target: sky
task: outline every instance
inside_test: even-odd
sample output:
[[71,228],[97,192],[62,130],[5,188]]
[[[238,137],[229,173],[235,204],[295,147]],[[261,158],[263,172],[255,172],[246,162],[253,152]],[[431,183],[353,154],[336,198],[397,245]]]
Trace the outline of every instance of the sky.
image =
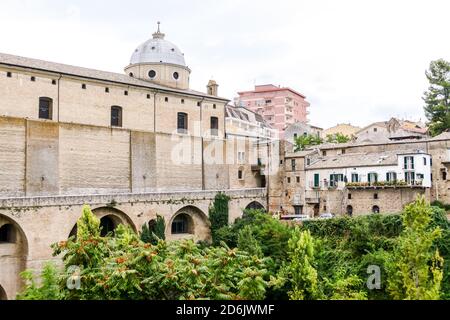
[[304,94],[310,103],[310,123],[326,128],[342,123],[364,126],[372,122],[388,120],[392,117],[425,121],[422,97],[428,86],[425,73],[431,61],[442,58],[450,61],[450,1],[446,0],[378,0],[374,1],[348,0],[269,1],[265,0],[127,0],[76,0],[68,1],[46,0],[0,0],[0,52],[108,71],[123,73],[135,48],[148,39],[157,28],[157,21],[161,21],[161,31],[184,52],[187,64],[192,69],[191,89],[205,91],[208,80],[213,79],[220,83],[219,95],[232,100],[239,91],[251,90],[255,84],[271,84],[289,87]]

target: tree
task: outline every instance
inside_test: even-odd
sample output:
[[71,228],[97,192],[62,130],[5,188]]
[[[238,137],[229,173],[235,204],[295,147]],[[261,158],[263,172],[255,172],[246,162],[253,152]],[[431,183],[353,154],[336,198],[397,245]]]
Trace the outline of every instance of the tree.
[[340,144],[349,142],[351,139],[350,137],[341,133],[337,133],[333,135],[327,135],[327,142],[330,143],[335,143]]
[[290,300],[309,300],[318,299],[320,296],[318,282],[318,273],[314,266],[314,260],[315,250],[312,236],[309,230],[303,232],[297,227],[296,227],[288,243],[289,253],[288,261],[280,271],[279,276],[278,286],[282,285],[287,282],[290,284],[291,289],[288,293]]
[[305,150],[308,146],[319,145],[323,143],[323,139],[316,135],[304,135],[297,137],[295,140],[295,151],[301,151]]
[[252,228],[248,225],[247,225],[239,232],[238,237],[238,249],[246,252],[253,256],[260,257],[264,256],[263,255],[262,250],[260,246],[258,241],[253,234]]
[[439,135],[441,133],[450,128],[450,63],[442,59],[430,62],[429,70],[426,72],[426,76],[430,84],[428,91],[424,93],[423,99],[426,105],[424,106],[426,117],[428,118],[430,131],[433,136]]
[[166,226],[164,217],[157,215],[157,219],[156,220],[154,219],[149,222],[148,225],[146,224],[143,225],[141,235],[141,240],[146,243],[150,243],[155,245],[157,244],[159,240],[165,240],[165,230]]
[[398,238],[391,257],[388,259],[386,267],[388,275],[387,289],[393,299],[420,300],[435,300],[440,299],[440,291],[443,274],[442,268],[443,264],[443,260],[440,255],[438,249],[434,249],[435,242],[440,238],[442,231],[439,227],[434,228],[430,228],[433,211],[431,207],[426,201],[424,196],[420,196],[415,202],[407,206],[404,211],[402,217],[404,229]]
[[229,205],[230,197],[223,193],[218,193],[216,196],[214,201],[212,205],[209,209],[209,218],[211,225],[211,233],[214,244],[218,244],[217,237],[217,231],[224,227],[228,226],[229,222]]

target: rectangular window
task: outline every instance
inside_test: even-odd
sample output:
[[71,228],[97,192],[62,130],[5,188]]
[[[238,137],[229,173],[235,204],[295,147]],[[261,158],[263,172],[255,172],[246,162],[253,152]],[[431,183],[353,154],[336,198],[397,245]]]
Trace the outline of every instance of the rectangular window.
[[128,94],[128,91],[124,91],[124,95],[127,96],[128,96],[129,92]]
[[292,159],[291,162],[292,171],[296,171],[296,160],[294,159]]
[[35,80],[37,79],[33,76],[29,79],[33,82],[37,81]]
[[314,187],[317,188],[319,187],[320,183],[320,174],[314,174]]
[[177,125],[178,133],[187,133],[188,127],[188,115],[185,113],[178,113],[178,118]]
[[303,213],[303,206],[294,206],[295,214],[296,215],[302,215]]
[[296,177],[297,184],[298,183],[300,183],[300,177]]
[[111,108],[111,126],[116,127],[122,127],[122,108],[118,106],[114,106],[112,107]]
[[359,181],[359,175],[356,173],[352,173],[351,176],[351,182],[354,183],[358,183]]
[[52,85],[56,85],[57,83],[57,81],[53,79],[52,81]]
[[386,173],[386,181],[390,182],[394,182],[397,181],[397,176],[396,172],[390,172]]
[[348,195],[348,199],[351,200],[352,198],[352,194],[349,193]]
[[201,102],[197,102],[197,106],[200,107],[201,107]]
[[108,87],[105,88],[105,93],[109,93],[110,91]]
[[405,180],[408,185],[413,185],[415,182],[415,173],[413,172],[405,172]]
[[406,156],[408,157],[404,157],[404,169],[407,170],[414,170],[414,157],[410,156]]
[[219,122],[219,121],[218,117],[211,117],[210,123],[211,129],[211,135],[216,136],[218,136]]
[[368,182],[370,183],[374,183],[378,182],[378,174],[376,173],[369,173],[368,176]]
[[183,99],[181,99],[181,104],[185,104],[185,100]]
[[39,117],[40,119],[44,119],[51,120],[52,118],[52,99],[43,97],[39,99]]
[[375,198],[373,199],[378,199],[378,194],[376,192],[373,197]]
[[217,107],[217,105],[215,104],[213,104],[213,109],[216,109]]
[[272,102],[272,100],[266,100],[265,103],[267,104],[271,104]]
[[309,158],[307,158],[306,161],[307,166],[309,166],[311,163],[311,159]]
[[11,72],[7,72],[7,77],[10,78],[12,77],[12,73]]
[[425,167],[427,164],[427,158],[425,157],[423,157],[423,163]]
[[287,183],[290,184],[291,183],[291,179],[289,176],[287,179]]
[[238,170],[238,180],[243,180],[243,170],[239,169],[241,170]]
[[167,97],[165,97],[165,102],[169,102],[169,98]]
[[147,99],[151,99],[151,95],[149,94],[147,94]]
[[86,84],[82,84],[82,88],[84,91],[87,87],[86,86]]
[[245,152],[238,152],[238,164],[245,164]]

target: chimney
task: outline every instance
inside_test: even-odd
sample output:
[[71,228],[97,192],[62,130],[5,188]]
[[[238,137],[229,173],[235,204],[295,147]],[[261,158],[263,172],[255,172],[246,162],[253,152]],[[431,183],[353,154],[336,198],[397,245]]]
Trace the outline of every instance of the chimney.
[[218,89],[219,85],[214,80],[210,80],[207,86],[207,94],[213,96],[218,96]]

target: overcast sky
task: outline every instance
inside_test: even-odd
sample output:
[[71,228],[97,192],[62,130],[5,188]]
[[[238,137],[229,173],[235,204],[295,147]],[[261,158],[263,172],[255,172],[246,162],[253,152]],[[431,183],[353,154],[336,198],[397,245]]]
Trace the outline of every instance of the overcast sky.
[[342,122],[363,126],[371,122],[385,120],[393,116],[415,120],[424,119],[422,96],[428,85],[424,73],[430,61],[440,58],[450,60],[450,0],[395,1],[389,0],[364,1],[358,0],[271,1],[203,0],[107,0],[76,0],[68,1],[46,0],[0,0],[0,52],[122,73],[135,48],[150,37],[156,29],[156,22],[160,21],[167,40],[173,42],[184,52],[187,63],[192,70],[191,88],[203,92],[209,79],[213,77],[220,85],[219,94],[232,100],[238,91],[249,90],[256,84],[270,83],[290,87],[306,95],[311,105],[311,123],[323,127],[329,127]]

